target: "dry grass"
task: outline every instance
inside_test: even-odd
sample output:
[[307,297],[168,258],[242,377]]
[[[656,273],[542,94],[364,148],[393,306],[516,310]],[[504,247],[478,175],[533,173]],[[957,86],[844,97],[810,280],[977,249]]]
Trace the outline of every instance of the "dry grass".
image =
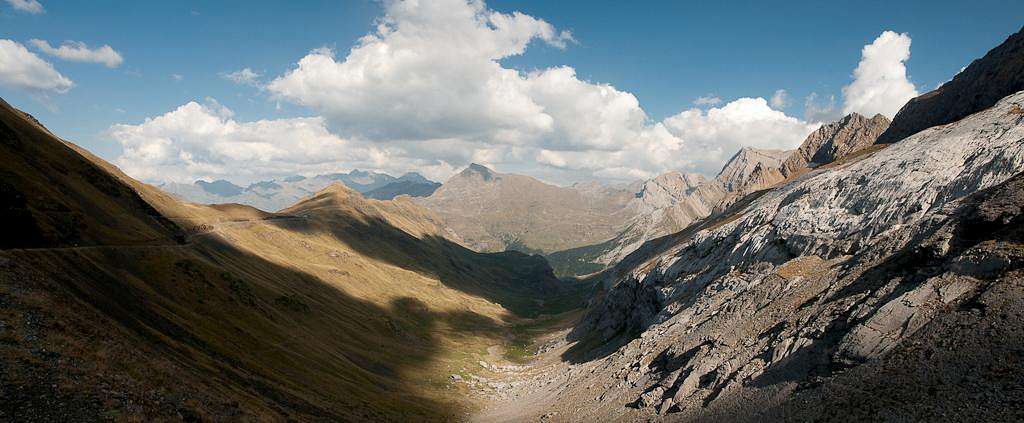
[[826,270],[824,260],[817,256],[801,256],[789,261],[778,267],[776,271],[779,276],[785,279],[790,280],[800,277],[808,277],[820,274]]
[[[29,222],[41,222],[39,228],[26,226],[26,237],[6,238],[25,244],[0,252],[0,397],[0,418],[62,420],[58,413],[72,409],[79,419],[157,420],[172,419],[235,420],[454,420],[477,405],[448,382],[448,375],[476,364],[493,345],[528,346],[533,315],[557,313],[579,305],[581,292],[563,288],[542,259],[519,254],[478,255],[444,238],[433,214],[407,201],[368,201],[345,190],[331,189],[277,216],[239,205],[204,206],[181,203],[150,186],[132,180],[107,163],[51,136],[4,105],[0,138],[5,176],[4,195],[30,199],[14,205]],[[71,238],[59,227],[61,217],[45,208],[58,204],[62,213],[79,216],[82,230]]]

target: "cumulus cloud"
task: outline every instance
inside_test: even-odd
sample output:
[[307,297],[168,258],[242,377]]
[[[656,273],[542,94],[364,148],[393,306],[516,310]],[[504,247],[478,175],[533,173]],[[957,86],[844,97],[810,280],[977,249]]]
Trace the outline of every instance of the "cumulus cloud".
[[808,123],[786,115],[782,112],[769,107],[768,101],[762,98],[740,98],[719,108],[713,108],[705,112],[698,109],[688,110],[666,119],[664,124],[669,133],[683,140],[687,154],[699,158],[693,161],[697,171],[708,173],[716,173],[722,163],[742,147],[789,150],[797,147],[809,133],[816,129],[820,124]]
[[259,79],[263,75],[247,67],[237,71],[231,72],[224,72],[220,74],[221,77],[240,85],[246,85],[254,87],[260,87],[261,85]]
[[45,12],[43,5],[36,0],[5,0],[9,5],[16,10],[24,12],[31,14],[40,14]]
[[234,120],[234,112],[216,100],[208,97],[202,103],[192,101],[166,113],[135,124],[115,124],[107,130],[108,136],[121,144],[123,152],[114,162],[129,174],[145,181],[191,183],[198,179],[226,179],[241,184],[299,174],[309,176],[358,168],[378,170],[398,174],[411,170],[419,170],[429,178],[442,179],[459,170],[438,160],[421,159],[423,151],[407,151],[400,145],[382,146],[373,142],[342,138],[330,132],[323,118],[315,117],[244,121]]
[[[306,106],[322,114],[333,131],[388,144],[399,144],[410,154],[420,153],[458,168],[472,161],[492,163],[503,169],[541,175],[560,182],[593,177],[610,178],[642,177],[681,167],[709,169],[712,174],[724,159],[703,157],[701,151],[690,151],[687,128],[677,127],[674,133],[661,123],[651,122],[634,95],[609,85],[579,79],[574,68],[565,66],[522,72],[501,66],[501,59],[521,54],[535,41],[562,48],[572,41],[572,36],[543,20],[516,12],[504,13],[489,10],[482,1],[443,0],[428,2],[385,2],[385,15],[372,33],[365,36],[343,58],[326,49],[315,50],[298,61],[295,68],[266,85],[277,98]],[[726,149],[738,144],[762,144],[762,134],[750,133],[741,140],[728,140],[719,148]],[[694,104],[710,106],[722,103],[722,99],[709,95]],[[736,105],[722,107],[738,116],[754,109],[737,110]],[[785,145],[797,143],[806,135],[793,133]],[[713,143],[711,139],[698,137],[693,145]]]
[[95,49],[90,49],[84,42],[70,41],[66,41],[58,47],[51,46],[47,41],[38,39],[32,39],[28,42],[41,52],[64,60],[80,62],[98,63],[103,64],[109,68],[116,68],[124,62],[122,56],[109,45],[104,45]]
[[805,99],[805,120],[809,122],[827,122],[835,120],[841,117],[836,107],[836,100],[834,95],[830,95],[825,99],[819,99],[819,95],[815,92],[811,92]]
[[117,124],[108,129],[109,136],[122,144],[123,153],[115,162],[131,175],[147,180],[191,182],[199,178],[226,178],[241,182],[277,175],[289,175],[322,168],[331,169],[340,162],[347,164],[372,159],[374,151],[355,148],[348,142],[330,133],[321,118],[298,118],[241,122],[233,120],[231,111],[213,99],[207,99],[205,103],[189,102],[172,111],[137,124]]
[[693,101],[693,104],[699,106],[712,106],[717,105],[722,103],[722,99],[716,96],[712,95],[703,96],[699,97]]
[[374,32],[363,37],[344,59],[337,60],[330,50],[318,49],[301,59],[295,69],[269,83],[268,89],[281,98],[315,109],[326,117],[334,128],[382,139],[431,139],[455,137],[492,142],[524,142],[555,130],[552,115],[530,95],[534,82],[549,76],[542,84],[565,79],[545,72],[528,75],[500,66],[498,60],[521,54],[534,39],[562,48],[572,39],[568,32],[557,30],[547,22],[519,13],[505,14],[488,10],[481,1],[440,0],[427,2],[385,1],[385,14]]
[[[564,66],[521,71],[503,66],[501,60],[524,53],[529,46],[569,47],[574,41],[571,34],[543,20],[517,12],[496,12],[477,0],[438,0],[434,1],[384,1],[385,12],[374,29],[343,54],[324,47],[313,50],[297,61],[293,68],[265,85],[273,101],[285,101],[307,107],[320,117],[304,121],[305,132],[286,136],[274,129],[298,124],[290,119],[242,123],[217,112],[215,105],[192,103],[143,124],[114,126],[110,131],[126,148],[121,163],[145,174],[132,174],[143,179],[175,177],[179,181],[228,176],[244,171],[243,178],[260,178],[291,171],[305,174],[361,168],[399,173],[415,170],[441,181],[470,162],[484,163],[506,172],[527,173],[558,184],[589,179],[621,180],[652,177],[661,172],[680,169],[714,174],[739,147],[794,148],[815,126],[771,109],[764,98],[743,98],[706,111],[690,109],[663,121],[654,121],[643,111],[636,96],[607,84],[582,79],[572,67]],[[289,150],[284,142],[301,143],[303,136],[313,137],[317,163],[278,150]],[[260,161],[237,152],[250,143],[263,154]],[[270,128],[265,134],[246,129],[259,123]],[[195,131],[206,127],[224,128],[211,133]],[[724,103],[717,98],[704,107]]]
[[786,107],[789,103],[789,99],[788,92],[784,89],[777,89],[771,98],[770,101],[772,108],[779,109]]
[[866,116],[871,116],[880,113],[891,119],[906,102],[918,95],[918,91],[908,77],[905,63],[910,57],[911,38],[908,34],[885,31],[871,44],[865,46],[862,51],[862,58],[853,73],[854,81],[842,89],[844,99],[843,114],[856,112]]
[[37,94],[56,93],[60,94],[65,93],[73,87],[74,83],[54,69],[53,65],[31,52],[20,43],[7,39],[0,39],[0,85],[21,89]]

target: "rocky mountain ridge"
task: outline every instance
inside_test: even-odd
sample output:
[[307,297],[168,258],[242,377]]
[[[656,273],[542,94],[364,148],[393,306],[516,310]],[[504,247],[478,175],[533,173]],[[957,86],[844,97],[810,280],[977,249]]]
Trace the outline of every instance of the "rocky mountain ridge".
[[[751,193],[770,188],[813,168],[852,156],[872,146],[878,135],[887,128],[889,122],[884,116],[878,115],[870,119],[852,113],[834,123],[826,124],[810,134],[797,150],[790,151],[743,148],[732,157],[714,179],[688,186],[677,182],[675,186],[685,186],[687,189],[664,190],[642,189],[631,205],[637,212],[624,231],[611,240],[600,244],[556,253],[551,256],[553,266],[562,274],[583,274],[595,271],[618,262],[648,241],[680,231],[697,221],[717,212],[721,212]],[[644,187],[661,185],[660,180],[679,180],[678,172],[670,172],[644,183]]]
[[[609,290],[568,337],[577,344],[563,354],[572,374],[580,374],[558,390],[541,393],[551,397],[539,408],[562,413],[570,403],[576,418],[632,420],[655,416],[670,421],[711,417],[747,421],[776,418],[934,419],[940,417],[1014,419],[1014,376],[1005,379],[997,374],[1022,375],[1020,364],[990,371],[978,366],[995,356],[1005,360],[1024,337],[1023,232],[1024,212],[1018,199],[1024,198],[1024,95],[1023,91],[961,121],[923,131],[890,146],[825,169],[817,169],[750,199],[653,249],[644,248],[607,273]],[[957,332],[956,319],[971,319],[971,308],[1000,311],[1003,317],[983,318],[1007,336],[997,340],[982,331]],[[840,408],[805,407],[806,401],[822,401]],[[877,378],[859,370],[864,364],[884,373]],[[863,383],[866,390],[848,391],[845,383]],[[985,403],[971,402],[980,389],[988,398]],[[930,351],[942,360],[913,359]],[[897,360],[912,364],[914,371],[902,370]],[[904,379],[885,378],[900,371]],[[943,400],[926,397],[935,391]],[[983,386],[970,381],[985,377]],[[955,336],[959,344],[944,343]]]
[[790,177],[821,165],[830,163],[853,154],[874,144],[876,139],[887,129],[890,123],[887,118],[879,114],[869,119],[857,113],[852,113],[835,122],[824,125],[807,137],[798,149],[786,159],[780,168],[783,177]]
[[932,91],[911,100],[903,106],[894,118],[893,124],[876,141],[881,144],[895,142],[924,129],[953,122],[971,114],[989,108],[1005,97],[1024,89],[1024,27],[998,46],[991,50],[983,57],[975,60],[949,81]]

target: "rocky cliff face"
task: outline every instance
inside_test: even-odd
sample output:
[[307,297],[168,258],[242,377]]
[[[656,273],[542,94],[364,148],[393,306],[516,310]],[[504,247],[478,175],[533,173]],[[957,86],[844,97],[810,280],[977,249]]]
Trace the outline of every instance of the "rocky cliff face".
[[[568,387],[555,394],[552,404],[571,403],[589,412],[576,418],[639,418],[660,413],[668,419],[717,418],[747,420],[769,417],[898,419],[967,418],[972,414],[1010,420],[1020,396],[1010,388],[1024,373],[1019,361],[993,370],[984,363],[1009,357],[1022,341],[1024,298],[1021,202],[1024,166],[1024,91],[1005,98],[994,107],[945,126],[925,130],[898,143],[831,168],[815,170],[718,215],[613,269],[612,287],[569,337],[580,342],[562,357],[581,363]],[[974,320],[996,309],[1003,317],[981,320],[997,326],[959,330],[958,319]],[[809,398],[837,405],[837,409],[801,406]],[[908,392],[887,389],[886,375],[906,375],[894,382]],[[984,395],[993,408],[971,403],[975,395]],[[845,385],[864,381],[867,390],[847,390]],[[993,329],[1009,337],[993,340]],[[916,366],[917,373],[907,374],[906,365]],[[875,377],[860,366],[884,373]]]
[[1019,32],[1012,35],[1003,43],[973,62],[951,80],[934,90],[909,101],[896,115],[891,126],[878,138],[878,143],[889,143],[896,142],[923,129],[956,121],[966,116],[990,107],[1004,97],[1024,89],[1024,28]]
[[630,202],[629,206],[639,214],[647,213],[673,205],[682,200],[700,186],[708,182],[703,175],[692,173],[683,173],[671,171],[644,182],[636,194],[636,198]]
[[787,151],[744,148],[735,154],[724,166],[716,178],[709,180],[700,175],[669,172],[644,182],[637,187],[635,197],[626,207],[634,213],[623,230],[610,240],[594,245],[552,254],[549,258],[556,270],[564,274],[583,274],[599,270],[606,266],[619,261],[648,241],[681,230],[696,221],[709,215],[717,208],[723,208],[733,203],[745,195],[774,185],[783,179],[779,169],[783,159],[791,153]]
[[[597,265],[607,265],[618,262],[650,240],[680,231],[698,220],[728,208],[750,194],[773,187],[787,179],[803,173],[815,167],[851,157],[873,145],[878,136],[888,127],[889,121],[881,114],[869,119],[857,114],[851,114],[838,121],[823,126],[808,136],[796,151],[742,149],[730,159],[716,177],[710,181],[694,176],[685,177],[677,172],[670,172],[644,183],[631,205],[637,213],[625,230],[612,240],[591,248],[558,254],[552,258],[557,269],[565,261],[589,260]],[[592,272],[596,267],[584,267]]]
[[866,148],[874,144],[876,140],[888,127],[890,122],[887,118],[879,114],[869,119],[857,113],[852,113],[838,121],[823,126],[811,134],[801,145],[797,150],[786,159],[781,167],[782,174],[786,176],[792,176],[823,164],[827,164]]
[[746,147],[737,152],[725,165],[715,179],[729,192],[739,192],[745,190],[752,183],[751,176],[758,167],[778,168],[781,164],[792,152],[784,150],[765,150]]

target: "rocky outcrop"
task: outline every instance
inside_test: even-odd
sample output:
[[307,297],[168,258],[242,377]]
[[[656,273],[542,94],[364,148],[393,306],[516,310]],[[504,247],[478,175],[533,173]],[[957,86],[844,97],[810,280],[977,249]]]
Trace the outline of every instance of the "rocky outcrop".
[[739,151],[725,166],[716,178],[716,180],[722,188],[723,194],[715,203],[714,210],[724,210],[748,194],[772,187],[785,179],[780,169],[784,160],[793,154],[793,151],[775,150],[761,150],[750,148],[744,148]]
[[[654,414],[664,407],[672,419],[710,418],[751,421],[763,412],[779,417],[801,410],[801,403],[784,400],[795,393],[859,399],[856,407],[839,401],[862,418],[928,419],[932,410],[959,413],[957,406],[933,398],[926,409],[907,403],[888,403],[882,394],[849,394],[839,380],[864,364],[900,375],[899,364],[887,364],[888,357],[914,350],[945,351],[954,347],[942,342],[942,331],[959,330],[960,325],[943,323],[959,310],[1002,292],[1019,292],[1003,310],[1020,310],[1024,300],[1020,295],[1024,263],[1021,198],[1024,194],[1024,123],[1019,106],[1024,100],[1024,91],[1003,99],[996,106],[946,126],[923,131],[889,147],[822,171],[812,172],[753,199],[730,215],[716,215],[697,230],[672,238],[644,261],[628,260],[611,274],[622,275],[569,337],[581,342],[563,357],[584,367],[574,386],[620,386],[604,394],[604,401],[641,404],[640,415]],[[965,354],[956,368],[933,368],[927,372],[955,375],[960,384],[947,389],[965,403],[978,391],[993,392],[1003,416],[1021,396],[1004,393],[1024,371],[1019,361],[999,368],[1010,377],[972,385],[968,378],[985,374],[989,356],[1016,348],[1021,338],[993,339],[976,330],[985,347],[958,344]],[[1012,311],[999,320],[1012,334],[1024,331],[1021,314]],[[919,374],[900,382],[907,389],[921,391],[924,375]],[[569,389],[553,401],[572,398],[577,408],[586,396]],[[817,411],[799,411],[810,420],[837,413],[814,406]],[[635,386],[618,383],[619,369],[628,369]],[[908,343],[924,331],[932,334],[926,344]],[[597,404],[594,414],[576,417],[598,419],[608,410]],[[655,386],[663,388],[660,401],[651,396]]]
[[1003,98],[1024,89],[1024,28],[981,58],[974,61],[950,81],[936,89],[911,100],[898,112],[889,128],[878,138],[877,143],[894,143],[927,128],[954,122],[966,116],[990,107]]
[[[751,177],[758,168],[779,168],[784,161],[793,151],[758,149],[746,147],[735,154],[725,165],[715,179],[727,192],[734,193],[750,192],[752,188],[764,185],[767,181]],[[765,176],[763,170],[758,172],[759,176]]]
[[743,148],[733,156],[714,179],[708,180],[701,175],[691,173],[687,174],[671,171],[644,182],[637,187],[635,198],[630,201],[627,207],[633,214],[623,230],[612,239],[599,244],[552,254],[549,258],[555,268],[565,274],[576,274],[567,269],[576,269],[584,273],[594,272],[619,261],[650,240],[679,231],[696,221],[709,215],[717,208],[725,208],[749,193],[773,186],[784,179],[779,170],[782,161],[791,152],[780,150],[767,150]]
[[879,114],[869,119],[857,113],[853,113],[846,116],[839,121],[824,125],[807,137],[798,149],[785,160],[781,167],[782,174],[787,177],[795,175],[820,165],[830,163],[868,147],[888,128],[890,122],[887,118]]
[[636,198],[630,202],[629,207],[635,210],[638,214],[649,213],[655,210],[671,206],[687,198],[695,189],[708,182],[704,176],[696,173],[682,173],[675,171],[671,171],[644,182],[636,194]]

